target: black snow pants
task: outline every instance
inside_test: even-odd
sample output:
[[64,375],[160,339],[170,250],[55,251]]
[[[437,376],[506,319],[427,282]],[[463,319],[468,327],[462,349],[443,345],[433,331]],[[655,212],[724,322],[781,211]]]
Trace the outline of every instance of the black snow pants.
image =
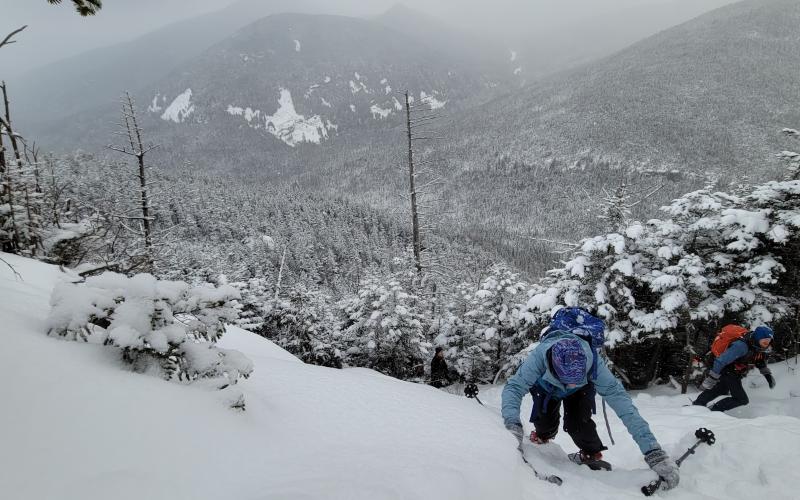
[[560,418],[560,409],[563,402],[564,409],[564,429],[570,436],[579,449],[591,455],[607,449],[600,439],[592,416],[595,406],[595,391],[592,384],[588,384],[562,400],[550,397],[541,387],[536,386],[530,390],[534,401],[533,411],[530,420],[534,425],[537,435],[543,439],[550,439],[557,434]]
[[710,407],[711,411],[725,411],[749,404],[749,399],[743,387],[741,376],[735,373],[724,371],[721,376],[719,381],[713,388],[703,391],[694,402],[695,405],[705,406],[713,400],[721,396],[729,395],[731,396],[721,400]]

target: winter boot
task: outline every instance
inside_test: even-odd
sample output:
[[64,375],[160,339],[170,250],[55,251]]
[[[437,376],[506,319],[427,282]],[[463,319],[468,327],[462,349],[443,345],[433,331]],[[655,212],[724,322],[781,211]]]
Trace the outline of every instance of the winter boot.
[[530,441],[535,444],[542,445],[542,444],[546,444],[553,438],[543,438],[539,436],[535,430],[531,432],[530,437]]
[[582,451],[575,453],[569,454],[568,457],[571,461],[579,465],[585,465],[593,470],[611,470],[611,465],[602,459],[603,456],[601,452],[589,453]]

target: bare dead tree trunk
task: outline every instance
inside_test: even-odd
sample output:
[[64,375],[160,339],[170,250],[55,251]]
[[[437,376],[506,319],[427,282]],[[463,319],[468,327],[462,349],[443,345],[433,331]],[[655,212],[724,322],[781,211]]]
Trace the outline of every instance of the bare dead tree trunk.
[[22,156],[20,152],[19,144],[17,140],[17,136],[14,132],[11,123],[10,106],[7,93],[7,89],[5,81],[0,82],[0,91],[2,89],[4,105],[5,117],[0,124],[5,128],[15,156],[18,166],[22,166]]
[[282,279],[288,245],[284,247],[284,248],[279,269],[279,272],[277,280],[275,294],[274,299],[277,303],[281,286]]
[[413,250],[416,269],[419,275],[422,271],[420,231],[419,228],[419,213],[417,204],[416,175],[414,163],[413,146],[413,140],[411,120],[411,105],[408,90],[404,93],[405,99],[408,149],[409,190],[411,207],[412,225]]
[[4,109],[4,115],[0,115],[0,155],[4,177],[3,182],[3,193],[9,204],[9,216],[11,223],[11,237],[10,248],[6,248],[13,253],[19,252],[21,244],[14,206],[14,189],[11,169],[11,165],[6,160],[5,155],[6,149],[3,143],[2,136],[7,135],[12,146],[17,161],[15,165],[18,170],[21,166],[21,160],[15,134],[11,126],[10,109],[6,85],[4,81],[0,83],[0,89],[3,95]]
[[110,145],[110,149],[135,158],[137,163],[137,177],[139,190],[138,197],[138,202],[141,215],[138,219],[141,224],[145,247],[147,266],[152,270],[154,263],[152,216],[150,204],[149,187],[147,180],[147,173],[145,156],[158,146],[145,147],[142,137],[141,129],[138,123],[133,100],[130,93],[126,92],[122,100],[122,115],[123,121],[121,125],[122,133],[127,139],[128,145],[121,147]]
[[693,344],[693,334],[695,330],[694,326],[687,322],[684,329],[686,337],[684,352],[686,359],[686,365],[681,386],[681,393],[685,395],[688,391],[688,385],[689,385],[693,369],[693,362],[695,354]]

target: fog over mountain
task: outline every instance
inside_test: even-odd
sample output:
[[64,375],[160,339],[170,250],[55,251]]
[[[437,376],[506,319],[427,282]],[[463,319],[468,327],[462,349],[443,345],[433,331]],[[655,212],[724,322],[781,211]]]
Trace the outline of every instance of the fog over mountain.
[[[93,49],[133,40],[155,30],[207,13],[218,13],[231,7],[245,14],[240,27],[250,20],[274,12],[298,12],[373,17],[390,8],[398,0],[300,0],[296,2],[279,2],[267,0],[121,0],[104,2],[102,15],[95,18],[81,19],[73,14],[71,5],[63,4],[54,9],[43,0],[18,1],[3,0],[0,32],[4,33],[22,25],[29,25],[27,38],[24,44],[8,47],[0,57],[6,78],[24,73],[32,69]],[[585,48],[587,58],[614,49],[734,0],[530,0],[502,0],[491,2],[476,0],[407,0],[402,3],[480,35],[512,45],[526,45],[544,53],[555,53],[603,33],[604,38]],[[225,31],[225,22],[221,21],[220,31]]]

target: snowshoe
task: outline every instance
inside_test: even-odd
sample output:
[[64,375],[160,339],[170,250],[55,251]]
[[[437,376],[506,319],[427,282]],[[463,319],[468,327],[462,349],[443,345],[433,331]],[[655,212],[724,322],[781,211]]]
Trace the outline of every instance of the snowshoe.
[[612,470],[611,464],[603,460],[602,459],[602,452],[591,454],[580,451],[581,452],[573,453],[568,455],[569,460],[579,465],[584,465],[595,471],[603,470],[608,471]]

